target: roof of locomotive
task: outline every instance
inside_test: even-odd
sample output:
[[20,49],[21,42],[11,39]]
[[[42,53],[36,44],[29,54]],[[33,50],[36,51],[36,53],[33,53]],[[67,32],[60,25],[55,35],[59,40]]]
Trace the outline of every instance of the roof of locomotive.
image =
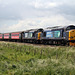
[[25,32],[37,32],[43,30],[43,28],[38,28],[40,29],[32,29],[24,31]]
[[49,29],[49,31],[54,30],[65,29],[71,26],[75,26],[73,25],[69,25],[65,26],[60,26],[48,27],[45,29],[44,30],[44,31],[48,31]]

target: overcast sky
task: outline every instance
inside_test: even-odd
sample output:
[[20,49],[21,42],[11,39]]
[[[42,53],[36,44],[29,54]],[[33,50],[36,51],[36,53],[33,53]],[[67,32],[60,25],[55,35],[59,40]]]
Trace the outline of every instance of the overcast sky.
[[63,26],[71,24],[75,24],[75,0],[0,0],[0,33],[8,32],[21,31],[29,29],[38,28],[44,28],[54,26],[59,26],[57,25]]

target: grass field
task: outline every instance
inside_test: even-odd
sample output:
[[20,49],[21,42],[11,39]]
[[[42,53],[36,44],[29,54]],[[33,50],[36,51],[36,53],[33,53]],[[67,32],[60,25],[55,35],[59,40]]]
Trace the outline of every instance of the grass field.
[[21,44],[15,43],[10,43],[0,42],[0,75],[75,75],[75,47],[67,47],[63,46],[65,47],[61,46],[60,48],[60,46],[50,47],[46,47],[34,46]]

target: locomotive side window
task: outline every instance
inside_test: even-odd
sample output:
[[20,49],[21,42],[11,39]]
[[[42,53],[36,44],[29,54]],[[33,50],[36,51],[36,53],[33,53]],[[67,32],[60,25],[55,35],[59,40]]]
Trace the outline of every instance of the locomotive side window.
[[47,32],[46,33],[46,37],[51,37],[52,39],[53,35],[53,32],[49,31]]
[[54,37],[58,38],[59,36],[60,38],[60,33],[62,32],[58,31],[54,31]]
[[29,37],[28,36],[28,33],[25,33],[25,38]]
[[32,34],[34,33],[30,32],[28,37],[30,38],[34,35]]

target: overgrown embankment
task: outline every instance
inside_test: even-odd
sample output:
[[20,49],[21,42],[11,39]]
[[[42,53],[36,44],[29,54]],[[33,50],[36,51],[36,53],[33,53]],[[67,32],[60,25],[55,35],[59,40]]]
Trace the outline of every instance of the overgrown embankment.
[[0,42],[0,75],[75,75],[75,47],[64,47],[66,46],[62,47],[47,47],[33,46],[23,45],[12,43],[10,43]]

